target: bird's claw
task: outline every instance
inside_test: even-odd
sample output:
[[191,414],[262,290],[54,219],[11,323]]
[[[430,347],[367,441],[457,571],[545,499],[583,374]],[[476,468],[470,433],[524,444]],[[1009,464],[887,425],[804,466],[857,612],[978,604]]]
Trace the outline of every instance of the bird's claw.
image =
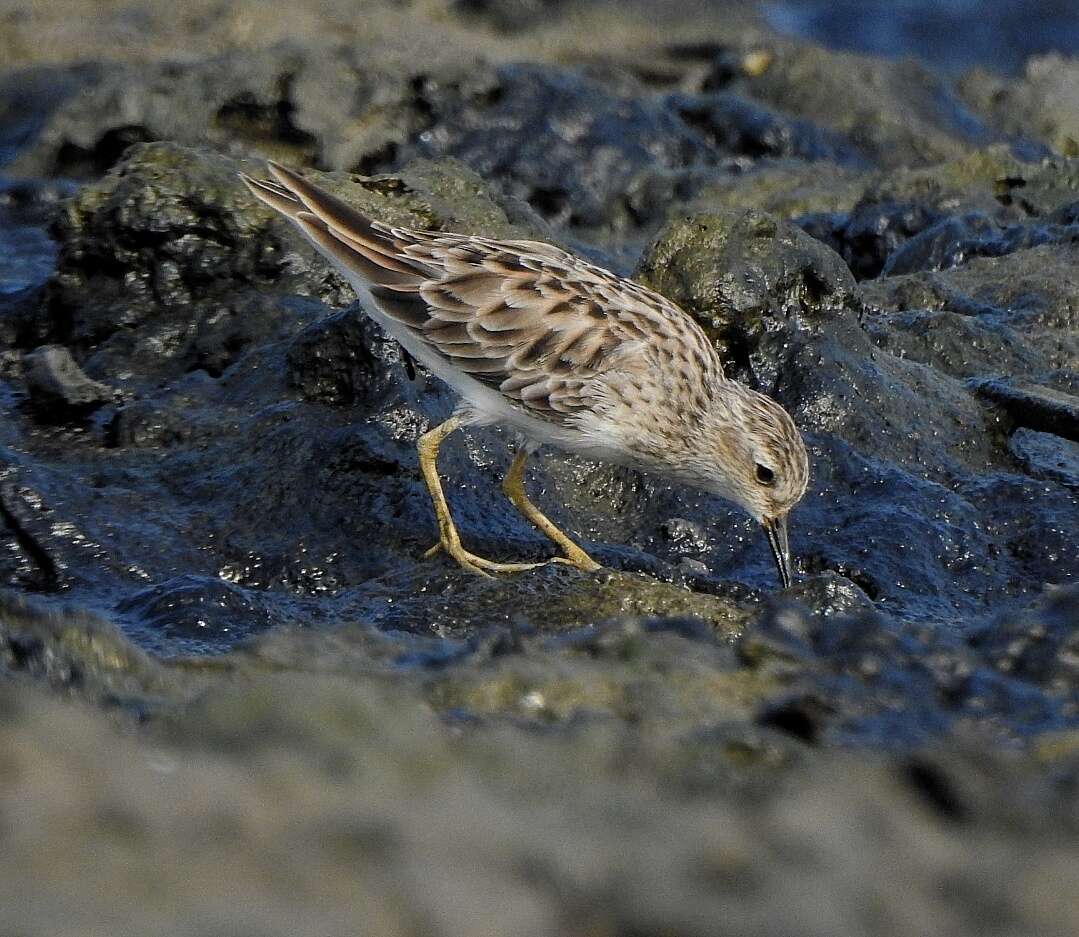
[[552,563],[571,566],[583,572],[591,573],[599,570],[603,567],[586,554],[582,550],[580,556],[573,556],[555,557],[547,562]]
[[424,558],[430,558],[441,552],[445,552],[457,562],[463,569],[476,574],[490,578],[490,573],[503,573],[520,572],[538,568],[548,564],[544,563],[500,563],[480,557],[467,550],[459,543],[441,541],[425,552]]

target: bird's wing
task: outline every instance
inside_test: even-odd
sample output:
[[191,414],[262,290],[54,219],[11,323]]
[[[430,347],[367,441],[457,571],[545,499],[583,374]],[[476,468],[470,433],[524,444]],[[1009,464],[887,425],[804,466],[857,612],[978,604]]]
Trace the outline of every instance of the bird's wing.
[[497,240],[388,226],[372,221],[292,170],[270,163],[275,182],[243,177],[256,196],[291,219],[326,255],[367,282],[370,295],[381,313],[404,328],[431,352],[535,416],[557,422],[569,422],[577,412],[589,408],[598,378],[617,372],[623,380],[634,375],[647,380],[659,369],[673,375],[701,368],[721,371],[715,352],[700,329],[679,308],[655,293],[542,242]]

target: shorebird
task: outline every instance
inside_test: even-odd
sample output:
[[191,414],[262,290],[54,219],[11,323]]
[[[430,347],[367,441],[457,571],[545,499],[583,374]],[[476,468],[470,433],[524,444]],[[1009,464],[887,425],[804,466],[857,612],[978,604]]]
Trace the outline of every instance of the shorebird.
[[763,526],[784,588],[792,581],[786,516],[807,489],[808,459],[803,440],[790,416],[776,401],[726,377],[716,350],[690,315],[659,294],[546,243],[417,230],[380,224],[286,167],[270,162],[271,181],[240,175],[255,197],[287,217],[353,286],[367,314],[461,398],[453,415],[418,438],[419,465],[434,506],[440,540],[426,555],[444,551],[465,569],[481,574],[521,571],[545,564],[494,562],[464,548],[445,498],[437,470],[438,451],[445,438],[461,427],[498,424],[514,429],[522,442],[504,479],[503,490],[515,507],[563,553],[554,559],[590,572],[600,566],[530,501],[522,485],[526,459],[544,444],[673,479],[736,502]]

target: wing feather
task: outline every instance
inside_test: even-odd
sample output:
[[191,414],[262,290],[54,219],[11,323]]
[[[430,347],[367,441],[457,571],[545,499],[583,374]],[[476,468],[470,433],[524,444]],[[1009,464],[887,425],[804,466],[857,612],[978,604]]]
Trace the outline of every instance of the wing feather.
[[[509,402],[544,420],[566,423],[594,405],[605,381],[653,381],[662,361],[672,356],[723,376],[717,355],[701,330],[682,311],[661,296],[541,242],[504,241],[381,225],[287,168],[270,163],[274,182],[242,177],[256,197],[288,217],[329,257],[364,281],[379,313],[414,336],[427,352],[504,395]],[[680,372],[679,367],[662,369],[668,374]]]

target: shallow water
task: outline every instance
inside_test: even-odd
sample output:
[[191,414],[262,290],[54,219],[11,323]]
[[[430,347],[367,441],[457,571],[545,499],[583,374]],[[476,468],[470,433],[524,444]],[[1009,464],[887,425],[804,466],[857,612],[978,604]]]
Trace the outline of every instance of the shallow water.
[[1069,56],[1079,51],[1079,4],[1071,0],[1001,0],[987,3],[980,0],[830,0],[780,0],[762,5],[768,20],[779,31],[820,42],[830,47],[889,57],[911,56],[951,74],[975,66],[1004,74],[1018,74],[1029,57],[1054,52]]

